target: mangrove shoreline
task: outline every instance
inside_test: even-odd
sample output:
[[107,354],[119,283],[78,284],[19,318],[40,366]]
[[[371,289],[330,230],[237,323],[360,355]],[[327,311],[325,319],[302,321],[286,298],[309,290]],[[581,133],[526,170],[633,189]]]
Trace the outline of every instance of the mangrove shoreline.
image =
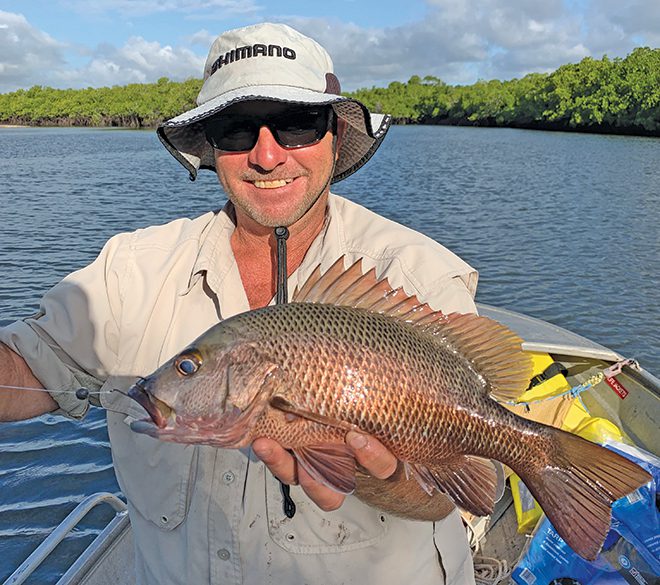
[[[373,111],[391,114],[395,124],[415,124],[522,128],[527,129],[649,136],[660,137],[660,50],[640,46],[623,59],[587,58],[575,64],[567,64],[548,74],[533,73],[520,79],[481,81],[469,86],[452,86],[433,76],[413,76],[407,83],[393,82],[385,88],[360,89],[345,95],[358,99]],[[196,78],[176,83],[164,77],[155,83],[84,89],[56,89],[39,86],[0,95],[0,126],[52,126],[154,128],[163,121],[194,107],[202,81]]]

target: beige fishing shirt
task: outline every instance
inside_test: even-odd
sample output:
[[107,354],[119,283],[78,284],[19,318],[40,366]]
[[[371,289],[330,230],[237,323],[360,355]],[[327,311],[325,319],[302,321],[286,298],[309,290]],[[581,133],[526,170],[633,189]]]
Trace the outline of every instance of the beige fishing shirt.
[[[285,517],[280,485],[249,449],[231,450],[167,443],[130,431],[130,421],[146,416],[140,406],[117,392],[100,395],[101,404],[108,408],[108,426],[117,478],[128,501],[137,546],[136,563],[139,583],[197,585],[350,585],[461,585],[474,583],[470,553],[458,512],[438,523],[412,522],[385,514],[349,497],[337,512],[321,512],[296,485],[290,489],[298,510],[292,519]],[[229,243],[234,227],[231,204],[222,211],[112,237],[93,264],[68,276],[44,296],[39,315],[0,329],[0,339],[22,355],[45,387],[72,390],[84,385],[109,390],[128,387],[136,377],[147,375],[219,320],[250,309]],[[290,292],[320,264],[326,269],[343,254],[349,264],[362,256],[366,270],[375,265],[378,273],[444,312],[473,312],[477,272],[451,252],[425,236],[383,218],[350,201],[330,195],[327,226],[316,239],[298,270],[289,279]],[[68,394],[52,393],[64,414],[80,419],[90,405]]]

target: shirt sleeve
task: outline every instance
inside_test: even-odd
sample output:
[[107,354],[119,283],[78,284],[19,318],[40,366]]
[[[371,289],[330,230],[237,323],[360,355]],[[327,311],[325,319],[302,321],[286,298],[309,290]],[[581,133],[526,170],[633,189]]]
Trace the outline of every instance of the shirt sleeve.
[[122,286],[130,269],[127,247],[124,234],[110,239],[95,261],[86,267],[67,276],[42,297],[39,313],[0,329],[0,340],[23,357],[35,376],[49,392],[60,407],[55,413],[81,419],[89,409],[90,400],[80,400],[70,391],[83,387],[99,389],[116,362],[120,317],[123,295]]
[[472,294],[462,277],[457,276],[444,281],[433,288],[433,294],[429,296],[428,301],[431,306],[435,308],[439,308],[444,314],[449,314],[454,312],[463,313],[477,313],[476,305]]

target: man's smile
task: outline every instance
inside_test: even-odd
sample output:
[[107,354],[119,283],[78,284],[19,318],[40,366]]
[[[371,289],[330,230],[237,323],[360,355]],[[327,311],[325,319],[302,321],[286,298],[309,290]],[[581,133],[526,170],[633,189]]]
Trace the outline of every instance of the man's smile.
[[254,186],[260,189],[273,189],[283,187],[293,182],[294,179],[289,179],[265,180],[260,180],[252,181]]

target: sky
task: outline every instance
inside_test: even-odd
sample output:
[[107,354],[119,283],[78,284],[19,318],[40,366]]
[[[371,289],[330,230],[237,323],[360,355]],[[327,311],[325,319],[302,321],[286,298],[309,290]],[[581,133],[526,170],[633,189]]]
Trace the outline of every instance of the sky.
[[83,88],[154,82],[162,76],[178,81],[202,76],[203,65],[212,40],[224,30],[265,21],[286,23],[319,41],[331,54],[343,90],[386,86],[393,81],[406,81],[413,75],[437,77],[450,84],[470,84],[480,79],[513,79],[534,72],[549,72],[566,63],[575,63],[586,57],[624,57],[636,46],[660,47],[660,0],[334,0],[328,3],[309,0],[20,0],[0,0],[0,94],[37,85],[61,88]]

